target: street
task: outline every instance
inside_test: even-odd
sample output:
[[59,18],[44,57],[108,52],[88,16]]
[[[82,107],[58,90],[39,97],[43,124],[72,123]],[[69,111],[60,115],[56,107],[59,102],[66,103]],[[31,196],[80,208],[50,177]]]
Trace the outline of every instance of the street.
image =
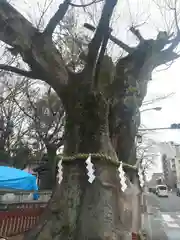
[[147,230],[150,240],[179,240],[180,238],[180,197],[177,197],[175,193],[169,193],[169,197],[158,197],[154,194],[149,193],[151,194],[147,194],[146,199],[148,215],[147,214],[144,218],[144,225],[146,230]]

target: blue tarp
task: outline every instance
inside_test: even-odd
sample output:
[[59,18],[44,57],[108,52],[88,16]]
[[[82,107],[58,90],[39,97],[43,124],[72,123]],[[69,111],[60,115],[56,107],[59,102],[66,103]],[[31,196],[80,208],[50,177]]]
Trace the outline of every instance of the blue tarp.
[[38,191],[38,187],[36,183],[36,177],[22,170],[21,170],[14,168],[4,166],[0,166],[0,189],[8,189],[19,190],[34,191]]

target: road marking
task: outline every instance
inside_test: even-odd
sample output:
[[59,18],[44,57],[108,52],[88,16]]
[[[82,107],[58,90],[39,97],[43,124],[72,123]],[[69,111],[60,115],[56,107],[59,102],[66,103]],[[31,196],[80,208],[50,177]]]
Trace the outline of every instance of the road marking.
[[145,200],[147,208],[147,211],[148,215],[147,213],[148,218],[149,232],[149,234],[150,240],[152,240],[152,229],[151,222],[151,218],[148,212],[150,211],[148,211],[149,209],[148,200],[147,199],[149,198],[145,198]]
[[175,228],[180,228],[180,226],[178,224],[174,223],[166,222],[166,224],[168,227]]
[[164,220],[164,221],[169,222],[174,222],[175,221],[170,215],[166,214],[162,214],[162,216]]

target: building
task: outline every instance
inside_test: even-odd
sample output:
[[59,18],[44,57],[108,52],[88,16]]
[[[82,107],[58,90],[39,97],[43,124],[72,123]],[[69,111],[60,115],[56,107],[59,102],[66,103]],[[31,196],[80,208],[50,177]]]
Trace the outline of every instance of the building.
[[175,145],[176,152],[175,161],[176,172],[177,184],[180,184],[180,146],[179,145]]
[[170,188],[174,188],[176,185],[176,174],[175,159],[168,156],[169,155],[163,154],[161,160],[162,160],[162,164],[164,177],[165,184]]
[[171,169],[172,173],[171,172],[172,176],[171,175],[172,178],[172,182],[174,186],[175,187],[176,187],[177,181],[177,169],[176,156],[175,157],[175,158],[170,159],[170,163],[171,167],[170,165]]
[[148,187],[150,188],[154,188],[157,186],[155,185],[164,184],[164,175],[161,171],[161,173],[153,173],[152,177],[151,178],[147,183]]
[[176,144],[173,142],[164,142],[159,144],[160,148],[161,155],[162,165],[163,170],[164,178],[166,184],[169,188],[173,188],[177,186],[178,183],[180,183],[180,147]]

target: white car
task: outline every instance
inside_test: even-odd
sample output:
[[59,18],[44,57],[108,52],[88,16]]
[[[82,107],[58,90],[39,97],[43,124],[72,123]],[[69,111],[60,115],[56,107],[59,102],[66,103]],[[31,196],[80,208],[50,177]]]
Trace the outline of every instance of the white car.
[[168,189],[166,185],[160,185],[156,186],[156,192],[157,196],[162,197],[168,197]]

